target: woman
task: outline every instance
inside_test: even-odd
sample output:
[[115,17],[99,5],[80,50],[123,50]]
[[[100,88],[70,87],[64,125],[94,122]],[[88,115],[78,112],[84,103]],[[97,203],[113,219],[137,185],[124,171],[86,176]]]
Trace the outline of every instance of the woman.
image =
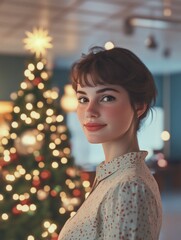
[[71,73],[73,87],[76,91],[78,102],[77,113],[84,132],[87,138],[90,143],[101,143],[105,154],[105,161],[100,164],[96,170],[96,177],[91,192],[76,214],[76,215],[69,219],[63,228],[59,236],[59,240],[154,240],[158,240],[161,226],[162,212],[160,195],[157,184],[150,172],[145,163],[146,151],[140,151],[137,136],[137,132],[140,126],[141,120],[145,118],[156,98],[156,90],[151,73],[135,54],[126,49],[116,47],[110,50],[106,50],[102,48],[94,48],[86,55],[73,65]]

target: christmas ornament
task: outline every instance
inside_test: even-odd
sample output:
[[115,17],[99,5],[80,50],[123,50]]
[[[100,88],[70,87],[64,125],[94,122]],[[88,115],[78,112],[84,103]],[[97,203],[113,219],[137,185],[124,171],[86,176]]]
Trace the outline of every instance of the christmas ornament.
[[47,170],[44,170],[40,173],[40,177],[45,180],[51,177],[51,172]]

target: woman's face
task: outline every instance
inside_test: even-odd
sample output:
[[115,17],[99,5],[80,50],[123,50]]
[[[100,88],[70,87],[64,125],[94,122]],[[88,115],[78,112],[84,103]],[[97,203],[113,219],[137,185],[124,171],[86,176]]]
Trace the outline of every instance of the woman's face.
[[122,140],[125,135],[130,129],[134,130],[134,111],[131,105],[129,97],[127,91],[119,85],[105,84],[107,85],[99,85],[91,87],[88,86],[82,87],[79,84],[77,87],[77,95],[78,103],[77,112],[79,120],[86,136],[89,142],[94,143],[101,143],[117,141]]

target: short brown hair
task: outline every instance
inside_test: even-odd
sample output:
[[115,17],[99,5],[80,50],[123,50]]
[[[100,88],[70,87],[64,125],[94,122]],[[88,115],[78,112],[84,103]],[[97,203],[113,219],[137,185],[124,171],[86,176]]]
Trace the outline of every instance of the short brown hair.
[[[106,50],[101,47],[92,47],[87,55],[84,54],[80,60],[74,63],[71,69],[71,78],[73,87],[76,91],[78,83],[82,86],[95,86],[99,84],[103,85],[106,84],[112,84],[119,85],[125,89],[128,92],[131,104],[134,110],[136,104],[146,104],[147,108],[143,115],[142,114],[140,118],[137,125],[137,131],[139,128],[140,120],[144,118],[147,114],[153,104],[155,103],[157,92],[152,74],[145,65],[134,53],[127,49],[116,47],[112,48],[114,49]],[[89,74],[91,77],[91,82],[87,77]]]

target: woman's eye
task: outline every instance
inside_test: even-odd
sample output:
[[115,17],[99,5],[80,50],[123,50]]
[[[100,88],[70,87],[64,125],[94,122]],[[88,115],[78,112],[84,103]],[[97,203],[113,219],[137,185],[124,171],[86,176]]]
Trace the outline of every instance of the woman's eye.
[[88,102],[88,99],[84,97],[79,97],[78,100],[79,103],[84,103]]
[[104,96],[102,99],[102,101],[107,102],[114,101],[115,99],[115,97],[111,96]]

